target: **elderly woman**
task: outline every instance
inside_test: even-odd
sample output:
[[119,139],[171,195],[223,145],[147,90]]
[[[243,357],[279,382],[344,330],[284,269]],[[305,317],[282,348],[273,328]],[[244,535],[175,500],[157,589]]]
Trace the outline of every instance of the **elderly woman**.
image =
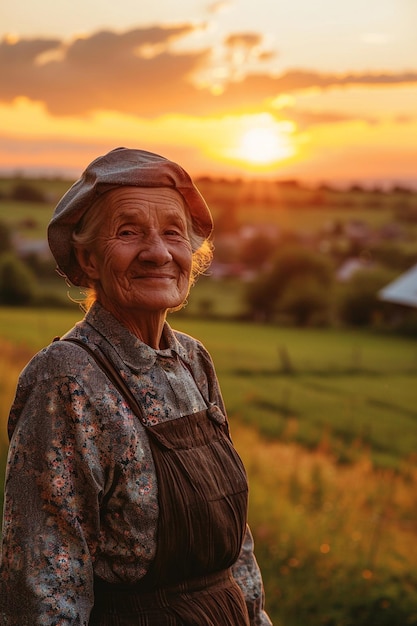
[[21,374],[9,419],[10,448],[7,471],[0,584],[0,621],[3,626],[180,626],[235,626],[272,624],[263,609],[263,587],[247,522],[247,483],[243,466],[231,442],[221,394],[211,358],[200,342],[169,327],[165,315],[183,305],[193,280],[210,263],[212,220],[208,207],[187,173],[178,165],[158,155],[139,150],[118,148],[92,162],[58,204],[48,229],[49,243],[60,272],[72,283],[88,290],[88,309],[84,319],[65,335],[38,353]]

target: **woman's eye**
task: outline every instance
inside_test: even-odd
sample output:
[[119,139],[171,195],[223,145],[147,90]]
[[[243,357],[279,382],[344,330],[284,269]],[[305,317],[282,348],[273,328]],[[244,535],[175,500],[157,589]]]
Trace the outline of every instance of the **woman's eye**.
[[183,229],[176,227],[172,227],[167,229],[166,229],[165,233],[167,236],[174,237],[182,238],[185,237],[185,233],[184,233]]

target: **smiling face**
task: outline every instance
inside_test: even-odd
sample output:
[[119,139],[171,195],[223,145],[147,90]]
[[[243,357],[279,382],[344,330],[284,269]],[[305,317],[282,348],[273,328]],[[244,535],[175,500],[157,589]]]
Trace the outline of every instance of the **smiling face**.
[[90,246],[79,249],[77,253],[80,264],[96,289],[98,301],[121,321],[129,325],[139,318],[165,319],[167,310],[180,306],[186,298],[189,290],[192,259],[192,251],[187,228],[187,222],[182,198],[177,192],[168,188],[156,188],[120,187],[107,193],[97,209],[103,212],[103,220],[94,241]]

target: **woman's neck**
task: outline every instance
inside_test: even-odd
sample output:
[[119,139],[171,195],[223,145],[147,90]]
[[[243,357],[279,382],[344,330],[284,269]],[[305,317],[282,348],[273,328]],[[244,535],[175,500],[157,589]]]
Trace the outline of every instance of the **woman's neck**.
[[101,302],[103,307],[107,309],[118,321],[134,335],[144,343],[155,349],[160,349],[167,346],[162,345],[163,339],[163,331],[166,318],[166,311],[162,311],[154,312],[129,310],[123,309],[122,311],[113,306],[107,306]]

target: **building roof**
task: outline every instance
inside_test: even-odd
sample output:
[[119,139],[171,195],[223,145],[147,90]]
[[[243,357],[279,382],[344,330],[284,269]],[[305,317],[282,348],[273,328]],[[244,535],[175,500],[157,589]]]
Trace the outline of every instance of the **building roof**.
[[381,290],[379,291],[378,295],[380,299],[386,301],[414,307],[417,307],[417,265],[415,265]]

